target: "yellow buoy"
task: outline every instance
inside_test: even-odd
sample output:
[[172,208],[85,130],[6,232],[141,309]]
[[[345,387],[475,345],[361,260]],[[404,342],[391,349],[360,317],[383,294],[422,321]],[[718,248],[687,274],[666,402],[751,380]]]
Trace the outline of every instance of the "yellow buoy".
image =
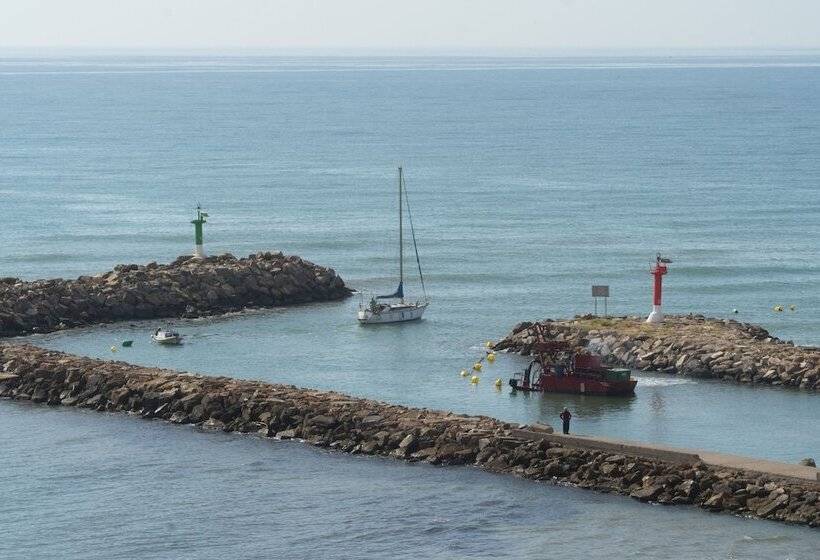
[[474,375],[473,375],[470,380],[471,384],[476,384],[478,383],[480,379],[478,376]]
[[466,369],[462,369],[460,372],[460,376],[462,377],[466,377],[468,373]]
[[473,365],[473,370],[477,371],[481,371],[482,367],[481,363],[477,362]]
[[115,352],[114,353],[118,351],[117,347],[115,346],[111,346],[111,352]]
[[485,342],[485,347],[488,348],[492,348],[493,344],[493,342],[488,340],[488,341]]
[[776,312],[782,312],[783,310],[783,306],[781,305],[776,305],[772,308]]
[[790,305],[789,306],[790,311],[796,311],[796,305],[792,304]]
[[494,353],[489,353],[487,356],[487,360],[489,363],[493,363],[494,362],[496,358]]
[[502,380],[499,378],[497,378],[494,384],[496,388],[501,388],[503,383],[502,384]]

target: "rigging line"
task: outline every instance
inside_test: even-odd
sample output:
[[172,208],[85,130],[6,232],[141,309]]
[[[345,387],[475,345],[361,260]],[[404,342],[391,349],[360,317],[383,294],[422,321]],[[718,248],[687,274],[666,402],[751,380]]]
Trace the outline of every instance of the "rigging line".
[[409,199],[406,187],[406,180],[403,180],[403,185],[405,202],[406,204],[413,242],[415,255],[419,272],[421,285],[424,297],[427,299],[426,290],[422,271],[420,261],[417,245],[413,221],[409,201]]

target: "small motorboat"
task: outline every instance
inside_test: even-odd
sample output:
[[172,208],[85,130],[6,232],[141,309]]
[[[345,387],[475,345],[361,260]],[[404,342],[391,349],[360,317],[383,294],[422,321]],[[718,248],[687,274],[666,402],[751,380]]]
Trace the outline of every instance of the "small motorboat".
[[168,329],[158,328],[151,337],[154,342],[165,345],[178,345],[182,343],[182,336],[178,332]]

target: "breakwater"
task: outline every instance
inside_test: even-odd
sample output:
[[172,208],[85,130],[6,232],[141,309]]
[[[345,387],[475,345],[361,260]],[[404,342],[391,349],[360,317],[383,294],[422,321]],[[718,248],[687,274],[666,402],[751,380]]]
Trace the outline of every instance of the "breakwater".
[[199,259],[187,256],[179,257],[170,264],[120,265],[104,274],[68,280],[59,279],[28,281],[11,278],[0,278],[0,337],[49,332],[80,326],[124,320],[203,316],[241,310],[250,307],[268,307],[340,299],[352,293],[333,269],[325,268],[295,256],[264,252],[240,258],[227,254]]
[[722,511],[818,527],[820,523],[820,486],[815,482],[783,478],[747,471],[721,468],[699,461],[697,456],[666,451],[642,452],[640,447],[614,448],[588,438],[562,439],[545,426],[521,426],[495,419],[393,405],[336,393],[220,377],[209,377],[75,356],[28,345],[0,344],[0,397],[105,411],[118,411],[177,423],[196,424],[204,428],[257,434],[264,437],[298,438],[314,445],[351,453],[388,456],[400,459],[446,465],[474,465],[484,469],[554,483],[567,483],[598,491],[628,495],[638,500],[667,504],[691,504],[713,511]]
[[[690,315],[686,316],[668,316],[662,324],[648,324],[638,317],[601,318],[590,316],[577,317],[569,320],[541,321],[552,339],[569,341],[572,345],[598,355],[608,364],[696,377],[714,378],[746,383],[764,384],[820,391],[820,348],[802,347],[779,339],[758,326],[741,322]],[[516,351],[523,355],[530,355],[535,336],[530,328],[533,323],[525,322],[517,325],[509,335],[495,345],[496,350]]]

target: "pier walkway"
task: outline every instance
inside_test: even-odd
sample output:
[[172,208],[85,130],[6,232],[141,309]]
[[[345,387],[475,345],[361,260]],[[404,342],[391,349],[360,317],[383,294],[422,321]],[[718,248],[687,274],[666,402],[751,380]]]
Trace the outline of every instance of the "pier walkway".
[[711,466],[753,473],[758,473],[774,477],[794,479],[804,481],[820,482],[820,472],[817,468],[802,465],[714,452],[675,447],[659,444],[654,444],[609,438],[578,435],[566,435],[541,431],[530,431],[523,427],[515,432],[516,437],[534,440],[545,439],[552,442],[557,442],[569,447],[590,448],[606,451],[653,458],[676,463],[690,464],[701,461]]

